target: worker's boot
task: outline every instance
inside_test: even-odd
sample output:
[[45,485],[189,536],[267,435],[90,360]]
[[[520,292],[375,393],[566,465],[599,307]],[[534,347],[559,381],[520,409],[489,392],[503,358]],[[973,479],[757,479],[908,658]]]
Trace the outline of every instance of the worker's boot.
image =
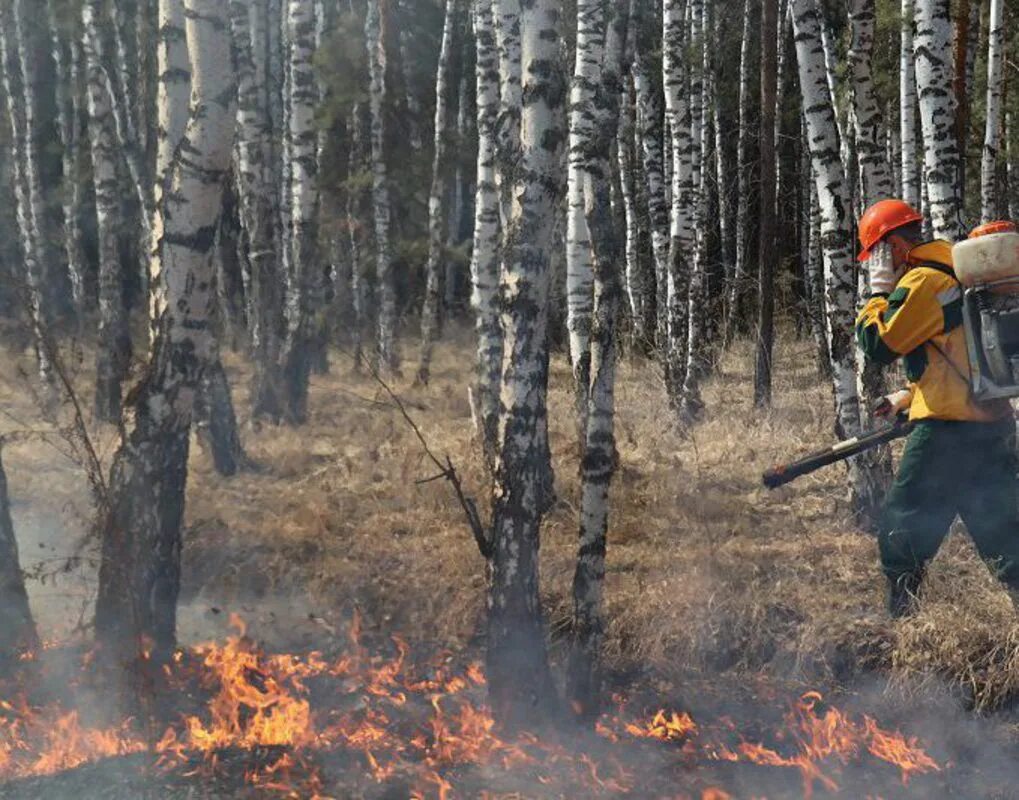
[[898,619],[910,616],[916,613],[919,590],[922,582],[922,573],[906,573],[894,579],[889,578],[888,610],[892,618]]

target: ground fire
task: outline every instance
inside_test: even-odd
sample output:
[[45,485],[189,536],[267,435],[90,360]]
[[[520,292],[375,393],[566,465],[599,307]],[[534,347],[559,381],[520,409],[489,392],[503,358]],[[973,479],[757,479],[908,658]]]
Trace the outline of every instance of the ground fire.
[[[355,617],[346,652],[332,659],[314,652],[303,655],[263,653],[246,635],[243,621],[233,617],[236,633],[223,644],[202,645],[180,653],[164,674],[167,687],[184,698],[201,697],[199,710],[182,714],[153,742],[135,721],[93,728],[73,706],[33,700],[30,687],[0,702],[0,779],[9,785],[132,754],[146,754],[150,775],[192,778],[215,773],[224,759],[244,754],[243,782],[266,796],[331,798],[329,775],[342,763],[349,797],[351,773],[358,774],[366,797],[374,787],[402,787],[414,798],[529,796],[641,796],[665,790],[678,767],[688,776],[668,797],[731,798],[726,786],[703,785],[717,773],[711,765],[737,764],[774,768],[797,777],[803,796],[839,792],[845,767],[867,763],[906,786],[914,776],[936,774],[943,769],[917,739],[883,728],[869,716],[852,717],[824,704],[820,693],[806,693],[794,703],[767,743],[743,735],[733,719],[695,720],[686,712],[670,709],[636,713],[626,698],[616,696],[614,710],[602,716],[590,738],[555,732],[501,736],[483,704],[485,678],[476,664],[454,669],[450,653],[419,662],[399,638],[382,654],[362,646]],[[654,763],[655,777],[645,772]]]

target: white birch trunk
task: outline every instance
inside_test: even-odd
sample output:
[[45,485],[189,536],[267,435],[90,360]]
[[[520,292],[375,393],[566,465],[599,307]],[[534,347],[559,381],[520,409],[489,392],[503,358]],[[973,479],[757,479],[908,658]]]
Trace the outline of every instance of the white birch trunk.
[[875,0],[851,0],[849,15],[851,31],[851,42],[848,56],[854,112],[854,135],[861,182],[860,191],[865,208],[878,200],[890,198],[894,191],[891,167],[887,158],[881,110],[876,98],[871,66],[876,18]]
[[392,261],[390,237],[391,213],[385,152],[386,67],[387,63],[382,8],[382,0],[368,0],[365,35],[367,43],[370,80],[371,148],[373,213],[377,270],[378,322],[376,346],[378,362],[383,369],[396,372],[399,368],[399,356],[396,349],[396,302],[395,279]]
[[438,332],[442,307],[443,246],[445,230],[444,206],[446,183],[445,171],[448,161],[449,106],[456,25],[459,3],[454,0],[446,0],[444,21],[439,58],[436,73],[433,152],[431,186],[428,205],[429,251],[425,270],[426,278],[425,296],[422,312],[422,347],[417,379],[422,384],[428,384],[434,345]]
[[265,0],[230,0],[232,43],[238,83],[238,112],[236,150],[238,197],[242,222],[247,238],[250,273],[248,284],[248,316],[254,373],[250,393],[254,418],[266,417],[275,423],[282,417],[282,378],[280,370],[280,335],[282,312],[282,281],[275,247],[277,218],[275,176],[271,139],[273,130],[270,114],[267,79],[269,9]]
[[[859,173],[860,207],[865,208],[880,200],[890,198],[894,190],[891,169],[882,135],[881,113],[875,94],[871,66],[876,16],[875,0],[852,0],[849,13],[851,40],[849,54],[855,151]],[[889,447],[880,447],[860,457],[860,476],[867,479],[866,491],[858,491],[859,509],[866,520],[875,521],[892,478],[892,465]],[[871,412],[887,392],[884,369],[878,364],[859,357],[857,361],[861,424],[868,429],[878,422]],[[871,294],[867,269],[859,271],[857,307],[861,308]]]
[[306,421],[311,359],[312,294],[320,266],[318,256],[318,146],[314,115],[318,99],[318,89],[312,66],[316,26],[315,3],[311,0],[288,0],[287,35],[289,42],[287,116],[289,203],[291,243],[291,269],[287,276],[285,307],[286,333],[282,356],[287,418],[291,423],[300,424]]
[[504,228],[508,224],[515,167],[519,163],[520,133],[520,118],[522,103],[521,31],[520,26],[521,0],[494,0],[493,9],[499,57],[500,91],[500,107],[497,130],[497,168],[496,177],[499,188],[501,221]]
[[670,217],[670,251],[667,302],[667,343],[663,348],[666,383],[671,401],[677,410],[685,377],[688,322],[687,317],[687,303],[689,292],[689,257],[694,242],[693,205],[694,200],[692,127],[690,98],[683,56],[686,46],[683,0],[663,0],[663,74],[667,118],[671,132],[672,183]]
[[810,307],[811,325],[815,342],[819,377],[827,381],[831,380],[833,371],[829,348],[828,338],[826,291],[821,244],[820,205],[818,199],[817,186],[812,174],[808,170],[808,179],[810,186],[807,279],[810,285]]
[[657,307],[659,311],[658,341],[662,346],[666,342],[667,332],[665,309],[668,303],[669,225],[668,183],[665,166],[669,161],[663,153],[663,134],[661,98],[652,81],[652,60],[649,51],[655,44],[638,35],[631,70],[637,107],[638,134],[643,165],[642,177],[646,184],[648,213],[657,291]]
[[990,0],[988,51],[986,117],[984,143],[982,152],[981,191],[982,222],[990,222],[998,216],[999,202],[997,187],[998,165],[998,156],[1000,145],[1004,48],[1004,12],[1002,0]]
[[567,183],[567,325],[569,333],[570,357],[573,370],[577,424],[581,445],[586,437],[588,402],[590,383],[590,341],[594,275],[593,253],[586,213],[590,151],[599,119],[595,103],[604,54],[604,8],[600,0],[579,0],[577,8],[577,30],[576,57],[570,96],[569,125],[569,153]]
[[497,130],[500,104],[499,57],[496,39],[493,0],[477,0],[474,12],[474,29],[477,52],[476,75],[478,148],[473,250],[471,263],[472,299],[477,337],[477,391],[483,446],[491,466],[495,450],[502,354],[502,340],[499,316],[500,221],[498,188],[496,180]]
[[900,131],[897,121],[897,115],[893,112],[893,107],[890,103],[886,108],[885,116],[886,122],[886,140],[887,160],[891,167],[893,184],[893,191],[894,197],[903,198],[902,161]]
[[1019,220],[1019,167],[1017,167],[1016,158],[1013,142],[1014,133],[1012,112],[1007,111],[1005,115],[1005,148],[1007,191],[1007,210],[1009,219]]
[[711,56],[710,36],[712,12],[711,0],[694,0],[694,19],[697,26],[696,35],[692,42],[695,62],[700,65],[693,70],[697,77],[691,82],[691,94],[696,106],[692,131],[696,141],[694,156],[695,169],[694,174],[694,254],[687,303],[687,362],[682,391],[681,419],[688,424],[696,420],[703,409],[700,386],[707,369],[707,285],[709,233],[711,128],[709,118],[712,105]]
[[127,375],[131,353],[131,343],[122,288],[123,280],[118,243],[121,187],[118,177],[117,162],[119,144],[116,135],[112,112],[112,101],[96,41],[100,37],[99,18],[100,2],[90,0],[83,5],[84,48],[89,120],[88,126],[93,170],[99,258],[99,323],[97,353],[96,414],[103,421],[114,422],[121,417],[121,384]]
[[[353,314],[352,327],[354,369],[360,370],[363,365],[363,339],[365,327],[365,312],[366,294],[363,282],[363,264],[362,249],[364,225],[362,221],[363,199],[360,191],[349,186],[346,193],[345,214],[350,262],[350,284],[351,306]],[[368,161],[365,152],[366,138],[363,121],[363,101],[354,104],[348,124],[350,139],[350,148],[348,166],[348,179],[360,173]]]
[[837,430],[841,438],[853,435],[860,429],[860,413],[856,382],[856,358],[852,336],[855,317],[854,255],[850,199],[841,158],[821,35],[821,21],[816,0],[791,0],[801,89],[803,97],[811,162],[818,195],[826,293],[827,331],[833,376]]
[[[635,142],[635,115],[633,105],[633,93],[631,81],[624,78],[620,118],[617,136],[617,154],[620,179],[620,193],[624,211],[625,247],[625,281],[628,303],[634,331],[634,338],[640,348],[646,348],[652,343],[654,318],[651,313],[655,307],[653,300],[658,277],[656,269],[654,285],[649,286],[641,270],[640,248],[640,227],[637,202],[638,183],[637,156]],[[661,286],[665,286],[667,272],[661,276]]]
[[[550,501],[546,403],[548,370],[547,333],[550,249],[558,196],[561,142],[565,141],[561,111],[565,91],[558,66],[559,8],[558,0],[535,0],[521,5],[518,25],[521,57],[521,96],[529,99],[520,110],[520,162],[515,174],[508,224],[504,236],[504,264],[499,285],[504,304],[501,315],[504,347],[493,508],[492,552],[488,604],[488,676],[491,704],[498,718],[511,721],[530,715],[547,713],[554,693],[548,664],[539,588],[538,547],[541,521]],[[501,30],[517,21],[502,13],[497,24]]]
[[187,107],[191,86],[190,65],[186,40],[184,10],[180,0],[159,0],[158,15],[156,114],[158,133],[156,149],[154,192],[155,209],[152,218],[152,236],[149,254],[149,321],[150,343],[155,340],[157,323],[165,309],[166,295],[161,276],[160,242],[164,232],[164,199],[174,157],[187,125]]
[[[616,462],[614,427],[615,395],[615,324],[620,294],[620,241],[611,210],[610,152],[620,113],[620,85],[630,0],[605,3],[600,0],[583,0],[578,6],[578,21],[584,18],[593,30],[584,49],[589,58],[593,50],[601,50],[600,64],[592,82],[593,93],[589,98],[590,127],[580,129],[589,135],[580,148],[585,158],[577,163],[583,172],[586,211],[594,259],[593,302],[591,318],[589,376],[581,466],[581,498],[578,553],[573,585],[574,611],[574,639],[567,689],[575,708],[588,715],[597,715],[601,686],[601,651],[605,628],[603,595],[609,506],[608,497]],[[575,92],[575,99],[583,105],[583,91]],[[578,38],[578,74],[582,56]]]
[[916,0],[916,27],[914,41],[914,55],[924,148],[925,178],[929,215],[935,236],[953,241],[963,238],[965,234],[959,197],[960,157],[954,124],[956,105],[952,84],[953,67],[951,58],[952,29],[949,0]]
[[16,213],[24,263],[21,301],[27,304],[35,342],[39,378],[45,392],[49,390],[53,377],[47,339],[48,316],[46,302],[46,247],[44,239],[45,211],[45,197],[40,170],[41,147],[37,103],[38,94],[37,71],[32,67],[33,49],[28,39],[25,0],[13,0],[2,22],[3,72],[12,140],[11,154],[14,170]]
[[[734,227],[734,211],[730,190],[730,178],[731,170],[728,158],[728,149],[725,143],[726,135],[722,113],[722,102],[719,88],[722,83],[723,60],[718,53],[713,51],[712,79],[714,102],[712,106],[713,114],[715,182],[717,194],[720,248],[725,285],[731,285],[734,278],[735,262]],[[716,10],[714,15],[713,34],[713,48],[720,48],[722,43],[722,14]],[[781,32],[786,29],[782,25]]]
[[752,161],[750,153],[752,133],[750,125],[751,103],[751,60],[752,14],[753,0],[743,0],[743,25],[740,55],[738,108],[737,185],[735,232],[735,264],[733,280],[729,288],[725,338],[727,342],[731,341],[744,318],[746,302],[746,287],[749,271],[748,265],[749,241],[748,223],[750,206]]
[[915,76],[913,42],[914,18],[914,0],[901,0],[901,33],[899,89],[900,111],[899,126],[900,130],[902,199],[917,209],[920,205],[920,171],[918,162],[916,121],[917,111],[917,89]]
[[196,390],[216,348],[210,322],[215,302],[215,242],[222,202],[223,182],[229,168],[236,114],[227,0],[186,0],[184,5],[192,87],[189,121],[180,147],[189,157],[174,159],[164,195],[164,231],[160,246],[167,300],[146,372],[122,421],[122,439],[111,470],[110,511],[104,527],[96,619],[97,640],[122,667],[124,656],[133,662],[150,641],[156,663],[169,659],[176,645],[176,604],[180,586],[181,534],[184,507],[189,433]]
[[[133,86],[129,91],[126,87],[133,79],[125,74],[128,69],[126,50],[121,31],[122,15],[114,6],[114,38],[115,53],[113,59],[107,54],[105,36],[93,36],[92,45],[103,68],[102,79],[110,97],[111,114],[118,143],[118,156],[126,167],[130,182],[127,191],[135,191],[140,209],[141,242],[151,235],[151,226],[154,209],[151,178],[144,162],[143,154],[139,148],[137,131],[133,118]],[[99,2],[94,9],[97,31],[102,31],[103,3]],[[110,70],[109,66],[120,55],[124,60],[122,65],[118,62],[118,70]],[[86,3],[96,3],[96,0],[86,0]]]
[[79,319],[86,309],[84,253],[79,218],[81,211],[81,197],[78,152],[78,77],[72,49],[61,38],[55,0],[47,0],[46,7],[52,57],[55,71],[54,87],[58,128],[61,147],[62,178],[61,183],[64,252],[75,312]]
[[411,22],[413,15],[411,0],[400,0],[400,10],[405,24],[401,26],[398,37],[400,62],[405,93],[405,99],[409,118],[408,125],[411,147],[416,153],[425,147],[422,132],[422,110],[412,78],[413,73],[411,68],[412,58],[410,50],[411,32],[414,28]]
[[4,440],[0,436],[0,672],[5,672],[16,664],[19,657],[38,648],[39,640],[30,608],[20,563],[18,545],[12,520],[7,480],[2,458]]

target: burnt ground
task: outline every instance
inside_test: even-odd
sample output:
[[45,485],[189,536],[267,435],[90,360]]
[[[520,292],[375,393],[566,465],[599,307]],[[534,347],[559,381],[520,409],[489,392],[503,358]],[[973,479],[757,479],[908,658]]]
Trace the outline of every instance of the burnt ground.
[[[884,796],[1011,796],[995,792],[996,776],[1012,758],[1013,700],[1019,681],[1019,623],[1004,592],[987,574],[960,527],[934,562],[918,617],[901,623],[886,619],[874,540],[850,517],[841,468],[831,468],[770,494],[759,485],[762,468],[830,443],[830,390],[814,375],[810,343],[785,344],[776,356],[775,408],[763,413],[751,407],[752,350],[744,343],[726,356],[706,391],[706,417],[690,432],[671,428],[655,365],[629,358],[620,371],[617,424],[620,465],[613,491],[606,587],[608,610],[607,662],[620,687],[649,699],[643,705],[694,709],[701,693],[716,699],[739,687],[769,685],[771,696],[734,715],[751,732],[809,688],[858,703],[885,725],[931,741],[931,754],[954,768],[892,787]],[[253,636],[274,650],[337,650],[355,607],[372,637],[399,632],[418,654],[448,650],[467,661],[483,646],[484,567],[451,494],[443,483],[415,484],[434,474],[412,433],[370,376],[354,373],[344,355],[336,353],[331,374],[313,377],[310,423],[302,429],[253,427],[247,417],[247,369],[240,356],[226,355],[247,450],[261,468],[230,479],[219,477],[196,440],[190,472],[181,621],[182,644],[225,637],[229,611],[243,615]],[[88,611],[94,589],[94,544],[81,541],[91,513],[85,476],[56,435],[17,437],[4,449],[16,522],[35,615],[45,639],[87,638]],[[550,396],[551,434],[559,499],[543,529],[542,592],[554,659],[561,662],[569,621],[578,493],[569,370],[561,354],[553,360]],[[393,382],[433,449],[451,455],[470,491],[484,503],[488,486],[472,427],[466,392],[472,355],[465,339],[439,348],[429,387]],[[0,433],[47,429],[36,402],[15,370],[0,369]],[[694,769],[749,771],[750,797],[773,769],[715,763]],[[92,432],[105,464],[112,457],[116,432],[95,425]],[[129,775],[130,766],[105,764],[74,771],[102,784],[104,769]],[[979,776],[980,795],[964,792],[971,764]],[[802,795],[798,774],[790,786],[767,796]],[[85,398],[90,392],[84,366],[76,379]],[[356,763],[341,768],[354,792]],[[204,778],[181,783],[183,793],[205,785]],[[7,353],[6,360],[28,364],[27,353]],[[136,778],[125,791],[136,792],[148,779]],[[241,790],[230,781],[213,792]]]

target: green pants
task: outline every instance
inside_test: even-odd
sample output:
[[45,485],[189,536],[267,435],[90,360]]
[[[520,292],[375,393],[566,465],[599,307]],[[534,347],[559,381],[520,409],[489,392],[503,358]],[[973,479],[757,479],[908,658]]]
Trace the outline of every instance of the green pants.
[[931,420],[919,422],[909,436],[897,476],[889,493],[879,529],[879,544],[883,570],[891,580],[922,573],[924,566],[936,554],[956,514],[962,518],[980,554],[1007,585],[1019,588],[1019,518],[1017,514],[1016,487],[1015,422],[1009,419],[999,423],[985,423]]

